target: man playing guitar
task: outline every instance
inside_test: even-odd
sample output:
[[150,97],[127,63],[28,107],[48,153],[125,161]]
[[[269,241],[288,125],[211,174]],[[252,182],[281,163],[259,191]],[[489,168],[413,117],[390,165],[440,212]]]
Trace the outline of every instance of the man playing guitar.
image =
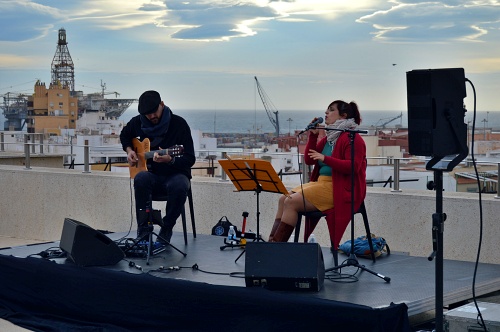
[[[194,150],[190,127],[183,118],[173,113],[168,106],[165,105],[157,91],[146,91],[140,96],[138,108],[139,114],[130,120],[120,133],[120,138],[123,149],[127,154],[127,160],[131,169],[131,175],[134,179],[134,184],[137,224],[137,236],[141,237],[149,231],[147,208],[151,208],[152,198],[156,193],[167,197],[166,212],[163,218],[163,224],[157,240],[162,242],[162,238],[170,242],[172,230],[180,214],[185,202],[190,184],[191,174],[191,168],[195,162]],[[141,165],[141,160],[145,161],[146,165]],[[151,150],[156,152],[147,154]],[[133,168],[138,168],[134,172]]]

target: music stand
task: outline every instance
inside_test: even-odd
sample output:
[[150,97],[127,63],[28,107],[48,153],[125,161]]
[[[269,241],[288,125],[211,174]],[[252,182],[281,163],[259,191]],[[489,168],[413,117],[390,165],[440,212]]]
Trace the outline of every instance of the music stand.
[[[229,159],[217,160],[230,179],[238,191],[253,191],[256,193],[257,205],[256,221],[257,225],[257,231],[254,241],[263,241],[260,235],[259,229],[260,225],[259,195],[262,191],[276,193],[281,193],[288,196],[288,192],[269,161],[258,159],[240,159],[234,160],[227,158]],[[245,249],[237,258],[235,262],[245,253]]]

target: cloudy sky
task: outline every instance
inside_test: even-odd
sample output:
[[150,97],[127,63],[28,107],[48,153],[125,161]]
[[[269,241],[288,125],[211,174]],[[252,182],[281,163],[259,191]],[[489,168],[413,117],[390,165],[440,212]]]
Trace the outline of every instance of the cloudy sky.
[[[413,0],[288,0],[276,1],[198,0],[194,1],[160,0],[73,0],[0,0],[0,95],[10,92],[31,93],[37,78],[49,85],[51,63],[56,50],[58,30],[64,28],[67,34],[68,47],[75,66],[75,88],[87,93],[100,91],[101,80],[106,83],[107,92],[119,92],[122,98],[137,98],[144,90],[153,89],[159,90],[165,102],[174,109],[205,109],[209,110],[244,109],[251,110],[262,106],[256,90],[255,75],[278,110],[324,110],[333,99],[355,100],[362,110],[406,110],[406,72],[415,69],[464,68],[466,76],[475,85],[478,111],[500,111],[500,0],[449,0],[432,2]],[[472,88],[467,84],[466,107],[473,110]]]

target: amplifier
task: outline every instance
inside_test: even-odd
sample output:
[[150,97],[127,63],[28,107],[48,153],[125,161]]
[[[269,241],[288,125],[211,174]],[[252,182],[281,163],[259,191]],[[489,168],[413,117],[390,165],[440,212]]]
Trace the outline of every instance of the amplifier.
[[302,243],[250,242],[246,244],[245,263],[245,282],[247,287],[259,286],[272,290],[317,291],[319,291],[323,286],[325,271],[324,263],[321,248],[318,243]]
[[115,265],[124,258],[124,255],[116,243],[102,233],[81,222],[69,218],[65,218],[60,243],[60,247],[75,264],[81,266],[98,266]]

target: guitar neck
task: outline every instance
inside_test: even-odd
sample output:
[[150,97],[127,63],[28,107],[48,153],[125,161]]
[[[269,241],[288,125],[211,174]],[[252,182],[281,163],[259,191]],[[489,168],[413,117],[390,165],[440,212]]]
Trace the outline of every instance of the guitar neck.
[[162,156],[165,155],[177,156],[181,154],[182,154],[182,146],[179,146],[175,148],[164,149],[160,150],[156,150],[147,152],[145,152],[144,157],[145,155],[145,159],[149,159],[153,158],[155,153],[157,153]]

